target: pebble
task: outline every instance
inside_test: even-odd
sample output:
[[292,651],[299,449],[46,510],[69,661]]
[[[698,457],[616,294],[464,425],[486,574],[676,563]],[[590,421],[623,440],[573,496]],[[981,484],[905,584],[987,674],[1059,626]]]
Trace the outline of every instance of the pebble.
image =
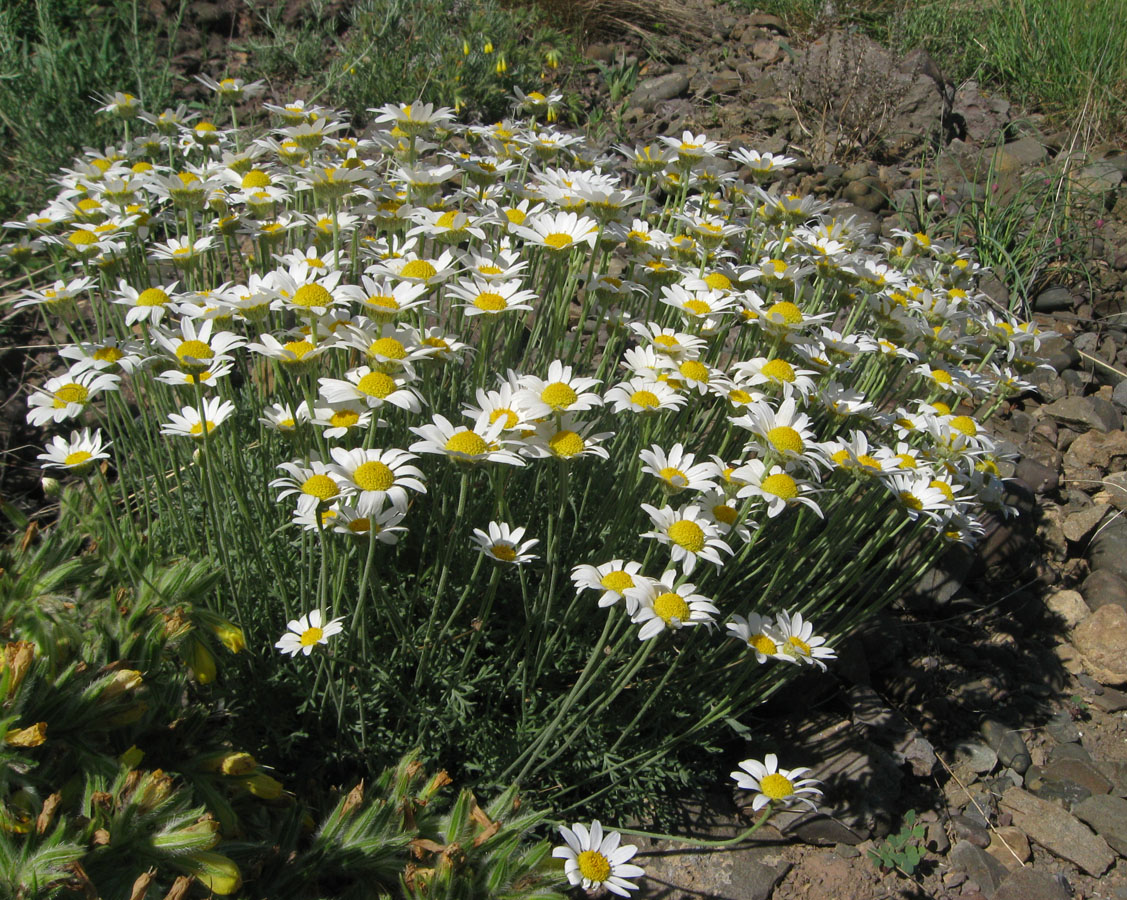
[[1043,770],[1043,776],[1048,781],[1071,783],[1089,791],[1093,795],[1106,794],[1111,790],[1112,784],[1095,766],[1090,760],[1064,757],[1051,761]]
[[1009,728],[997,720],[988,718],[982,723],[980,730],[990,748],[994,750],[1000,763],[1022,775],[1031,765],[1030,754],[1019,732]]
[[1113,713],[1122,711],[1127,709],[1127,693],[1111,688],[1105,687],[1101,693],[1094,695],[1091,702],[1095,706],[1106,713]]
[[1014,870],[995,893],[992,900],[1072,900],[1073,895],[1066,884],[1027,867]]
[[1044,727],[1047,734],[1059,743],[1079,742],[1081,738],[1080,732],[1069,714],[1064,711],[1058,711],[1047,721]]
[[980,847],[965,840],[955,844],[948,855],[948,860],[951,865],[965,872],[970,880],[973,880],[981,891],[988,895],[992,895],[1008,875],[1008,870],[996,859]]
[[964,765],[975,773],[980,774],[988,773],[997,765],[999,757],[995,750],[983,742],[974,740],[968,740],[957,745],[954,749],[956,765]]
[[992,834],[990,843],[986,850],[1008,869],[1012,870],[1029,860],[1031,856],[1031,848],[1028,838],[1019,828],[1012,826],[999,826]]
[[1014,824],[1034,841],[1051,852],[1072,862],[1089,874],[1098,877],[1111,866],[1115,858],[1107,843],[1059,805],[1040,798],[1016,786],[1006,791],[1000,803],[1013,814]]
[[985,849],[990,843],[991,838],[989,830],[984,826],[964,815],[957,814],[950,817],[951,829],[956,839],[967,841],[977,847]]
[[1093,677],[1102,684],[1116,686],[1127,684],[1127,609],[1112,603],[1100,607],[1072,631],[1072,641],[1081,654],[1086,668]]
[[1065,630],[1070,631],[1086,619],[1092,611],[1085,602],[1083,597],[1078,591],[1070,590],[1061,590],[1048,597],[1046,601],[1046,609],[1060,620]]

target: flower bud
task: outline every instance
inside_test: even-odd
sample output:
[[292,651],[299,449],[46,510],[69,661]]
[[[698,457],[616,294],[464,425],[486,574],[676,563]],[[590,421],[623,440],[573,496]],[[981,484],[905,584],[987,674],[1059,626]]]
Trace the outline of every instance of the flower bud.
[[245,635],[242,629],[230,622],[224,622],[214,626],[213,630],[220,641],[231,653],[238,653],[247,648],[246,647]]
[[214,657],[210,650],[200,641],[191,637],[187,653],[188,657],[187,663],[194,678],[201,685],[209,684],[215,680],[217,670]]
[[61,484],[56,478],[44,475],[41,479],[41,487],[45,496],[51,498],[56,498],[60,496],[62,492]]
[[260,773],[245,779],[244,783],[250,793],[259,799],[270,800],[276,799],[283,793],[284,787],[278,780],[268,775]]
[[225,755],[222,759],[219,768],[224,775],[233,776],[242,776],[251,774],[259,767],[256,760],[250,753],[242,752],[234,752]]
[[221,854],[210,851],[199,851],[188,856],[185,861],[201,883],[215,894],[228,895],[235,893],[242,885],[241,874],[236,864],[229,858]]

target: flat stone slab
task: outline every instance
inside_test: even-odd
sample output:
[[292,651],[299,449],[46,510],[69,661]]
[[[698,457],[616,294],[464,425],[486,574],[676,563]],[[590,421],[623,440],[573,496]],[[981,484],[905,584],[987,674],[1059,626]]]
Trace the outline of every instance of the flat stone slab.
[[1013,787],[1006,790],[1000,801],[1001,807],[1013,815],[1013,824],[1027,834],[1030,839],[1054,854],[1070,861],[1092,876],[1101,876],[1115,861],[1115,855],[1103,838],[1091,831],[1075,817],[1053,802],[1043,800],[1020,788]]

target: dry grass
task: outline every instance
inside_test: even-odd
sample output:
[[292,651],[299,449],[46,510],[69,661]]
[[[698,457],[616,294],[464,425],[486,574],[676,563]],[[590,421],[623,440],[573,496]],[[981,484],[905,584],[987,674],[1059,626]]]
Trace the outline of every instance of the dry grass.
[[557,21],[581,35],[586,39],[609,38],[628,33],[645,36],[657,33],[673,33],[689,39],[706,37],[708,19],[701,4],[695,0],[680,2],[676,0],[534,0]]

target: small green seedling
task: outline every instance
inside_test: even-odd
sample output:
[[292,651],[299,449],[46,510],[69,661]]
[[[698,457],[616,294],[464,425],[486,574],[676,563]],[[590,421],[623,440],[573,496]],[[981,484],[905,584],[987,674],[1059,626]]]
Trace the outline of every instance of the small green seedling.
[[868,857],[884,871],[897,870],[909,877],[913,876],[916,868],[925,856],[927,852],[924,842],[926,832],[924,824],[917,822],[917,812],[913,809],[905,814],[903,827],[900,832],[890,836],[879,846],[868,851]]

